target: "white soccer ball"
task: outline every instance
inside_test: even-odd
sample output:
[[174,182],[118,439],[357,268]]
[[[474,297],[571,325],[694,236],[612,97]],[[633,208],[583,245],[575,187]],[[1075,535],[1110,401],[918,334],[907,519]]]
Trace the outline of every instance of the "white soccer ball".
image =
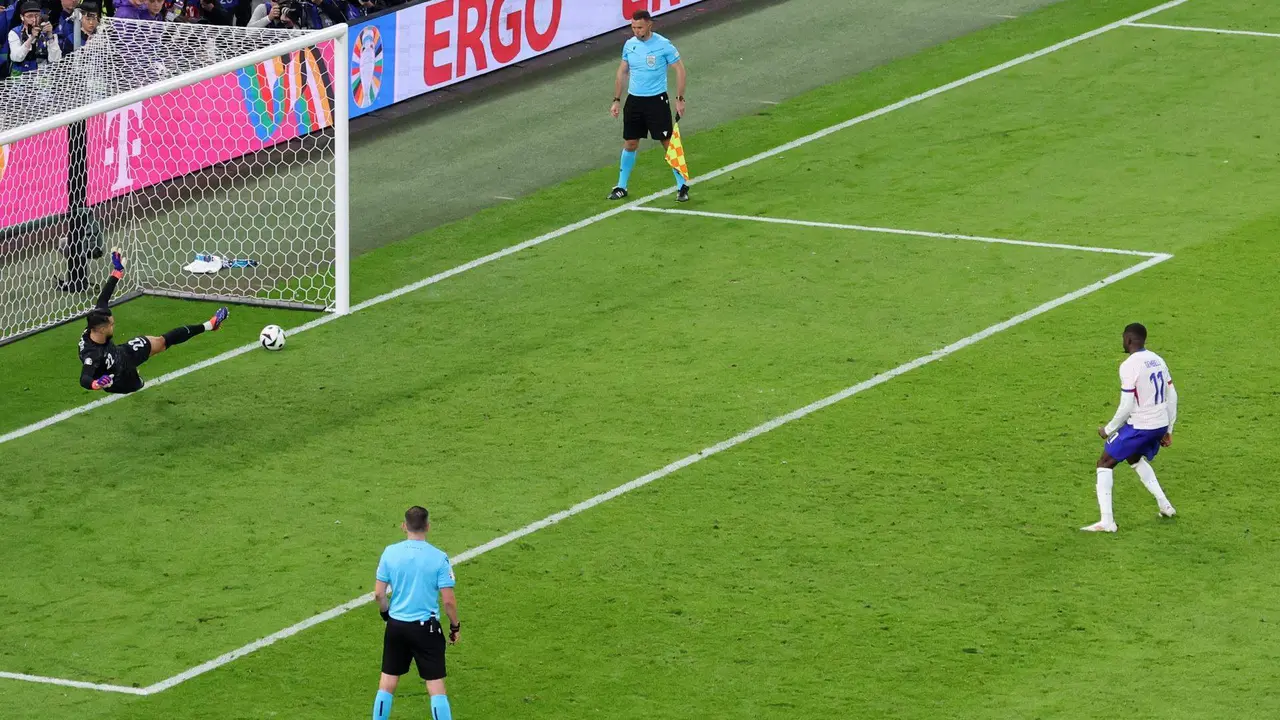
[[264,327],[260,334],[260,342],[263,348],[272,351],[278,351],[284,348],[286,341],[286,335],[284,330],[275,324]]

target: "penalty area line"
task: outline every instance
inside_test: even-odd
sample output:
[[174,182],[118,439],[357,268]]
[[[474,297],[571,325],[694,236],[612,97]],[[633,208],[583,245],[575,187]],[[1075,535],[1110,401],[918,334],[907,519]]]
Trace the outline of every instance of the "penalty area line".
[[[960,351],[990,337],[1150,268],[1169,259],[1173,255],[1161,254],[982,330],[925,355],[771,420],[640,477],[452,557],[454,565],[464,563],[661,479],[712,456],[730,449],[924,366]],[[330,620],[373,601],[373,594],[369,593],[145,688],[144,695],[158,693],[324,622]]]
[[869,233],[964,241],[1070,251],[1153,258],[1162,256],[1163,253],[1112,248],[1041,242],[982,236],[838,223],[801,220],[701,211],[647,207],[635,207],[634,211],[717,219],[725,220],[787,225],[826,229],[844,230]]
[[[687,467],[882,384],[911,371],[946,357],[997,334],[1150,268],[1174,257],[1167,254],[1160,254],[990,327],[786,414],[779,416],[735,436],[671,463],[659,469],[480,545],[453,556],[453,564],[461,564],[654,482]],[[146,696],[162,692],[371,602],[374,594],[368,593],[144,688],[100,684],[16,673],[0,672],[0,678],[86,689]]]
[[140,688],[107,684],[94,683],[51,677],[0,671],[0,679],[7,679],[81,689],[85,689],[106,692],[144,696],[149,694],[145,688]]
[[1157,29],[1162,30],[1225,35],[1272,38],[1280,39],[1280,33],[1229,29],[1219,28],[1173,25],[1135,22],[1131,22],[1126,25],[1135,28]]

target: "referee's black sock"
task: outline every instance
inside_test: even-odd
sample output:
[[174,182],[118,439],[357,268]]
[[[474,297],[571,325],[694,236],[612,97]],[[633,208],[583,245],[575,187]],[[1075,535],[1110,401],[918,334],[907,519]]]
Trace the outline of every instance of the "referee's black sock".
[[205,326],[202,324],[196,324],[178,327],[163,334],[166,348],[182,343],[199,334],[205,331]]

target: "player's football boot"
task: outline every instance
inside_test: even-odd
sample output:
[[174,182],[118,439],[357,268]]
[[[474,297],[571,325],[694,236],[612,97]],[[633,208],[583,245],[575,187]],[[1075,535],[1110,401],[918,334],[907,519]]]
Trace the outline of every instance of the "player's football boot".
[[628,197],[628,192],[626,188],[618,187],[614,187],[608,197],[609,200],[619,200]]
[[1117,532],[1117,526],[1114,522],[1108,523],[1100,521],[1092,525],[1082,527],[1081,530],[1087,532],[1108,532],[1113,533]]
[[220,307],[215,313],[210,320],[212,330],[215,331],[219,329],[222,323],[226,320],[229,315],[229,311],[227,307]]
[[677,202],[688,202],[690,198],[689,193],[689,187],[687,184],[681,186],[678,191],[676,198]]
[[1170,504],[1161,506],[1159,510],[1159,516],[1163,518],[1170,518],[1176,516],[1176,509]]

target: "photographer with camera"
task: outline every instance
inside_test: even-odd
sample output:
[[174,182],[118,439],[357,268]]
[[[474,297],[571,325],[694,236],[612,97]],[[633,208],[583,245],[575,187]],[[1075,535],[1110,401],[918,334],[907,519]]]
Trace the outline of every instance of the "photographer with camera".
[[315,29],[320,26],[312,24],[312,13],[305,7],[311,4],[297,0],[278,0],[274,2],[269,1],[256,7],[247,27],[279,29]]
[[38,0],[23,0],[17,10],[22,24],[9,31],[8,42],[12,76],[35,71],[42,66],[62,59],[62,49],[46,16]]

